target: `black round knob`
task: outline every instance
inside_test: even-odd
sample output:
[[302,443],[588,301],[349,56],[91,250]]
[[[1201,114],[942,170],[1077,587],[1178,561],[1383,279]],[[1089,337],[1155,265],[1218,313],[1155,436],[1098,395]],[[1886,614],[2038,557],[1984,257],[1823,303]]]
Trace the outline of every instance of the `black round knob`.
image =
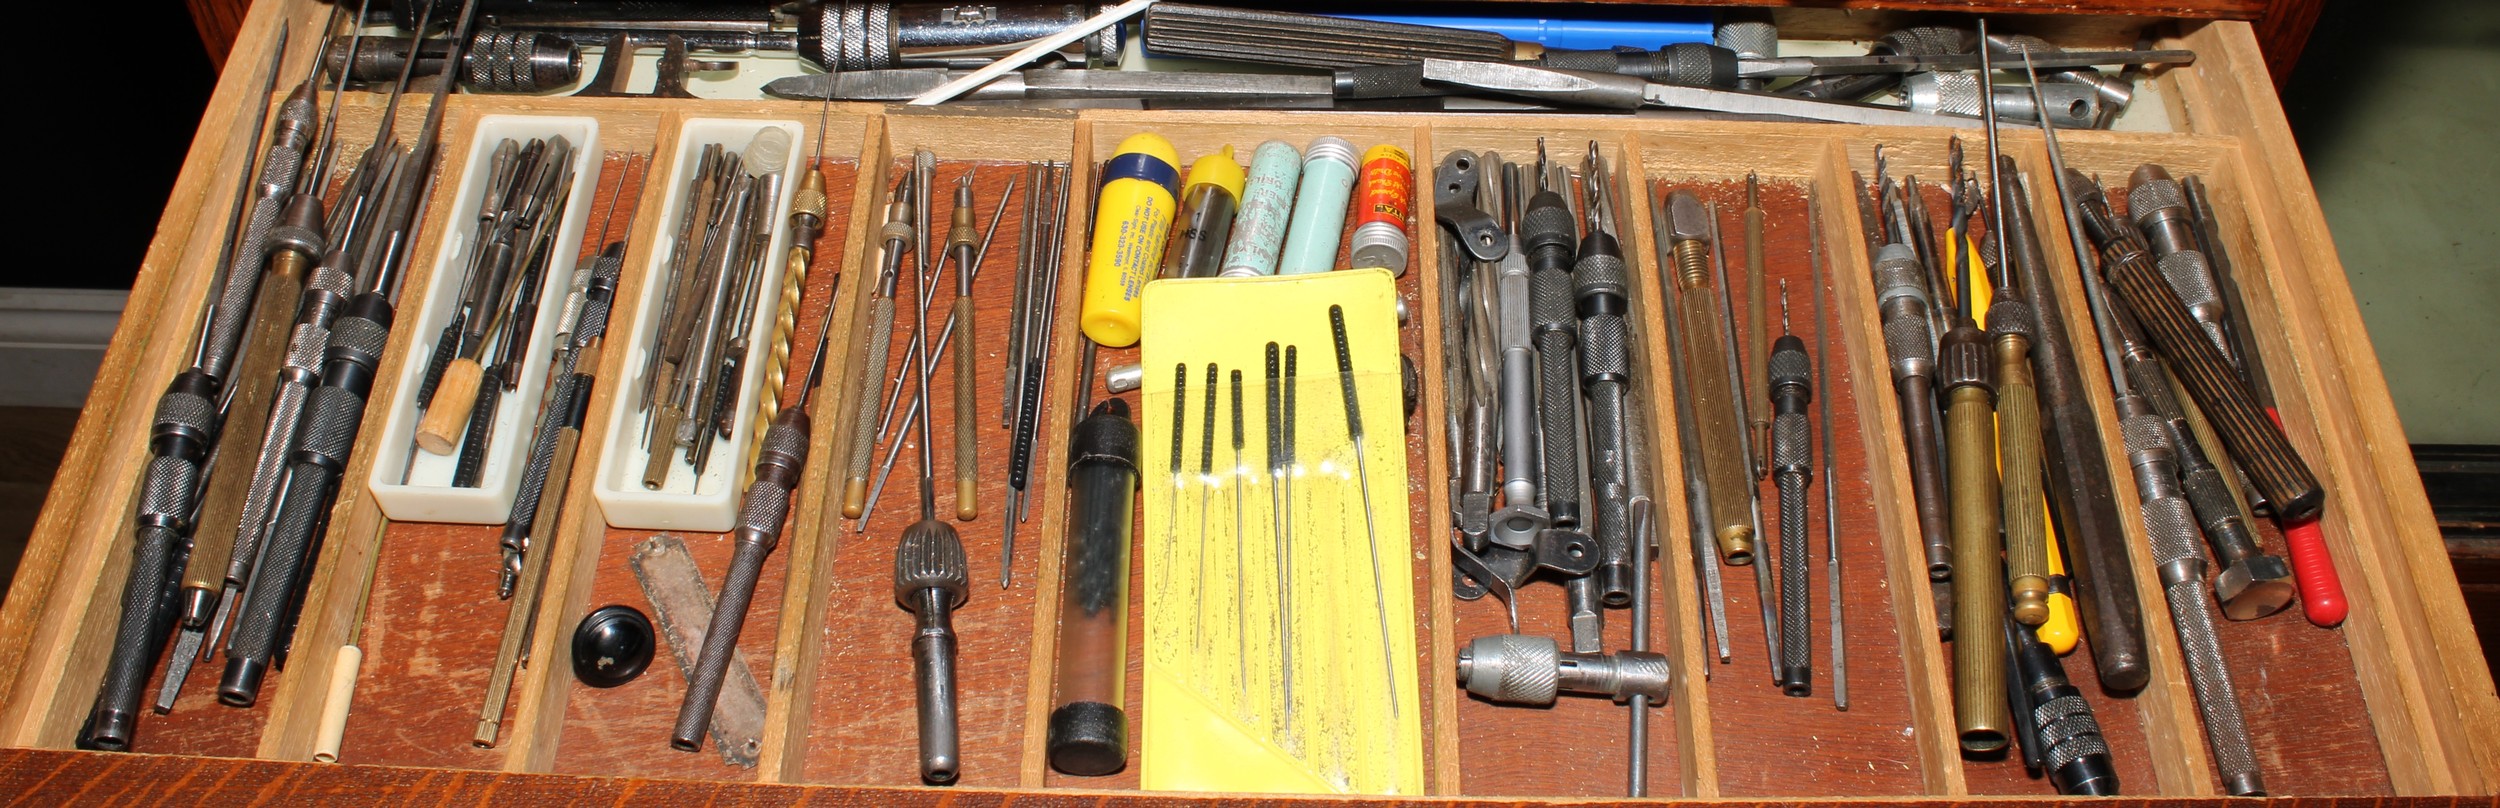
[[656,644],[653,626],[643,613],[630,606],[618,604],[603,607],[586,616],[572,636],[573,668],[578,681],[593,687],[610,689],[640,677],[652,660]]

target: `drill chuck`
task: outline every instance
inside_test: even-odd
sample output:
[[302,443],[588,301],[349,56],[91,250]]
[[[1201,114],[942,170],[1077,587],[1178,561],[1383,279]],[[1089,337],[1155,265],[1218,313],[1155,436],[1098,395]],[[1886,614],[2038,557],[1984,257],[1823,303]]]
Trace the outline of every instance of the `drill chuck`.
[[1625,703],[1637,694],[1659,704],[1667,698],[1672,681],[1671,665],[1662,653],[1623,651],[1605,654],[1562,652],[1554,639],[1538,636],[1503,634],[1476,638],[1458,654],[1457,667],[1460,684],[1469,692],[1496,703],[1551,705],[1561,693],[1603,695]]

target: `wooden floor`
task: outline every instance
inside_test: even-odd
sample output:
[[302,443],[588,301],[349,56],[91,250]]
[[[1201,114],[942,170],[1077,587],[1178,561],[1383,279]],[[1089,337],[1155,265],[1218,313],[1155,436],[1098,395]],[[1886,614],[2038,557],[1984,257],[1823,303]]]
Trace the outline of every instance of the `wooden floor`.
[[59,463],[69,442],[80,410],[68,408],[0,407],[0,595],[4,597],[35,524]]

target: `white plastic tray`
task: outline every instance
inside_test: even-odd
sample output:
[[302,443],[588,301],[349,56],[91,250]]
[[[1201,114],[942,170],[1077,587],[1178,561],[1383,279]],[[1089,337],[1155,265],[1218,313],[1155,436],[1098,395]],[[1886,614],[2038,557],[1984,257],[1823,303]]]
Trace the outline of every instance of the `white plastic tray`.
[[[542,398],[559,322],[600,175],[599,121],[590,117],[491,115],[479,120],[451,209],[436,213],[446,225],[429,283],[393,327],[415,331],[410,355],[400,365],[400,395],[390,403],[368,487],[391,520],[485,524],[504,524],[513,505]],[[540,303],[518,384],[500,401],[478,488],[450,487],[458,454],[436,455],[418,450],[411,441],[421,415],[415,395],[440,333],[457,311],[474,224],[497,144],[506,137],[522,142],[561,135],[572,145],[573,181],[538,294]]]
[[[735,489],[751,459],[746,454],[754,424],[754,396],[779,394],[759,390],[783,276],[782,256],[790,240],[786,212],[798,183],[805,126],[794,120],[689,119],[679,134],[658,217],[661,226],[653,229],[639,298],[621,313],[631,325],[622,334],[612,331],[607,346],[625,352],[622,378],[599,381],[613,391],[594,489],[610,525],[632,529],[658,529],[716,532],[730,529],[741,492]],[[711,441],[712,456],[699,480],[684,462],[671,462],[669,480],[657,491],[643,488],[642,477],[647,460],[641,394],[644,372],[660,316],[669,263],[674,256],[681,205],[686,204],[687,181],[698,166],[703,146],[718,143],[731,152],[743,151],[758,132],[775,127],[789,133],[792,142],[773,204],[772,231],[749,335],[750,361],[745,362],[741,392],[729,441]]]

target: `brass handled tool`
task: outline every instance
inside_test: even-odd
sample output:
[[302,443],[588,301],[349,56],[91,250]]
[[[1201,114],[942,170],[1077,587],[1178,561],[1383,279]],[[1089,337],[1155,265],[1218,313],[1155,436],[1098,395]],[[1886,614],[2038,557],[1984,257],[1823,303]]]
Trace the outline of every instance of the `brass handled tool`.
[[[2089,639],[2097,678],[2103,687],[2122,694],[2143,688],[2150,676],[2140,605],[2107,465],[2103,460],[2103,429],[2089,402],[2056,288],[2048,269],[2029,204],[2009,206],[2009,239],[2021,297],[2036,317],[2035,378],[2046,424],[2045,477],[2056,527],[2063,535],[2080,626]],[[2079,228],[2072,229],[2074,255],[2085,276],[2091,275],[2091,253]],[[2017,172],[2006,168],[2010,198],[2031,199]],[[2063,165],[2050,127],[2051,164]],[[2094,287],[2086,286],[2087,299],[2097,294]]]
[[1938,376],[1945,390],[1952,540],[1955,557],[1953,643],[1956,724],[1963,750],[1988,753],[2005,745],[2008,716],[2004,694],[2004,649],[2000,638],[2006,605],[2003,578],[1994,572],[2003,548],[1998,534],[2001,502],[1996,466],[1997,445],[1993,404],[1993,369],[1986,335],[1966,320],[1944,336],[1938,354]]
[[886,220],[879,232],[879,274],[871,299],[865,358],[858,377],[859,393],[853,397],[853,420],[842,500],[842,515],[846,518],[864,518],[871,457],[876,440],[877,399],[881,397],[882,384],[891,349],[896,290],[898,286],[902,259],[912,239],[912,199],[918,191],[908,174],[897,185],[888,204]]
[[953,418],[956,519],[968,521],[979,516],[977,465],[976,421],[970,414],[974,411],[977,375],[972,295],[976,256],[972,172],[967,172],[956,187],[946,250],[957,266],[955,295],[946,324],[962,331],[963,339],[952,342],[953,411],[964,415]]
[[[1956,213],[1955,251],[1964,264],[1964,284],[1970,284],[1970,267],[1993,255],[1993,272],[1987,279],[1993,290],[1986,323],[1997,372],[1995,382],[2001,505],[1999,520],[2003,534],[2005,577],[2014,620],[2027,628],[2045,623],[2049,615],[2048,535],[2041,488],[2043,428],[2031,357],[2038,330],[2034,312],[2020,294],[2022,286],[2015,264],[2032,256],[2012,250],[2009,208],[2016,207],[2010,162],[2002,158],[1994,111],[1990,111],[1984,136],[1990,189],[1983,200],[1990,214],[1988,251],[1969,239],[1967,219]],[[1977,305],[1974,292],[1964,292],[1965,305]],[[1963,207],[1975,207],[1983,202],[1972,198]],[[1976,183],[1957,182],[1957,187],[1976,188]]]
[[[209,286],[209,303],[197,337],[194,365],[175,376],[157,402],[148,442],[150,456],[135,510],[131,562],[103,682],[77,741],[81,748],[126,752],[134,736],[148,677],[153,673],[175,621],[175,599],[186,576],[186,539],[198,514],[200,492],[217,446],[235,358],[251,319],[262,268],[268,257],[268,232],[295,186],[303,152],[315,126],[310,78],[287,97],[257,181],[246,163],[228,222],[228,245]],[[283,25],[269,63],[251,139],[241,155],[248,162],[260,149],[262,130],[279,78],[287,29]],[[248,219],[241,215],[247,198],[253,211]]]
[[[1700,606],[1711,631],[1717,658],[1723,665],[1731,660],[1720,566],[1714,547],[1715,533],[1711,526],[1715,515],[1705,473],[1702,444],[1697,435],[1698,420],[1694,411],[1690,370],[1693,366],[1681,300],[1662,307],[1661,315],[1672,359],[1667,363],[1672,389],[1673,424],[1678,436],[1690,528],[1690,553],[1701,588]],[[1665,286],[1675,286],[1677,277],[1664,268],[1673,264],[1669,204],[1652,205],[1653,241]],[[1710,677],[1710,666],[1704,665],[1701,672],[1706,682]]]
[[[1765,532],[1758,487],[1749,475],[1754,456],[1750,435],[1740,426],[1748,417],[1745,390],[1746,380],[1740,369],[1740,352],[1734,325],[1736,318],[1732,301],[1732,283],[1726,266],[1724,249],[1713,249],[1714,284],[1721,322],[1726,324],[1725,339],[1719,356],[1731,381],[1736,431],[1738,474],[1752,536],[1758,539]],[[1779,612],[1775,598],[1771,563],[1753,564],[1757,605],[1763,623],[1766,657],[1774,685],[1781,684],[1779,649]],[[1707,206],[1710,244],[1722,246],[1719,209],[1715,203]]]
[[[1759,183],[1757,174],[1748,172],[1745,184],[1745,205],[1741,212],[1745,241],[1744,251],[1746,294],[1748,312],[1744,355],[1747,369],[1746,378],[1760,382],[1768,377],[1768,292],[1765,279],[1762,241],[1765,215],[1759,204]],[[1745,389],[1747,420],[1755,451],[1748,458],[1754,480],[1763,480],[1771,474],[1772,430],[1773,414],[1767,385],[1754,383]]]
[[[495,746],[515,674],[531,647],[546,576],[553,561],[551,540],[556,536],[580,437],[587,415],[633,219],[630,215],[622,237],[605,245],[593,261],[558,335],[559,356],[547,379],[549,389],[515,503],[504,530],[501,597],[512,599],[472,741],[479,749]],[[602,242],[613,223],[615,200],[624,197],[620,187],[602,224]]]
[[1694,414],[1694,435],[1701,449],[1699,474],[1711,497],[1707,535],[1713,536],[1724,563],[1741,566],[1753,563],[1755,532],[1746,508],[1749,473],[1747,457],[1740,444],[1744,427],[1737,415],[1734,386],[1721,347],[1730,344],[1712,294],[1712,278],[1709,266],[1711,217],[1691,190],[1676,190],[1666,200],[1674,262],[1672,284],[1676,289],[1676,317],[1683,331],[1685,356],[1677,365],[1685,371]]
[[1810,590],[1808,548],[1810,509],[1807,490],[1812,481],[1814,452],[1806,408],[1813,395],[1811,358],[1790,325],[1785,279],[1780,283],[1782,334],[1772,346],[1765,369],[1770,406],[1777,409],[1770,432],[1772,473],[1779,492],[1780,539],[1779,564],[1780,635],[1777,642],[1780,659],[1778,681],[1786,695],[1803,697],[1812,693],[1812,674],[1808,617]]

